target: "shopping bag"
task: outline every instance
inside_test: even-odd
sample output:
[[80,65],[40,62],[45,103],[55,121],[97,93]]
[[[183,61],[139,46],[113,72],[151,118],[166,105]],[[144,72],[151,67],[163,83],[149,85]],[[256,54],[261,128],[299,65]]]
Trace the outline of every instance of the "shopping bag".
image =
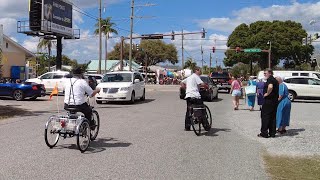
[[250,86],[245,87],[245,92],[247,96],[254,95],[256,94],[256,86],[252,85]]

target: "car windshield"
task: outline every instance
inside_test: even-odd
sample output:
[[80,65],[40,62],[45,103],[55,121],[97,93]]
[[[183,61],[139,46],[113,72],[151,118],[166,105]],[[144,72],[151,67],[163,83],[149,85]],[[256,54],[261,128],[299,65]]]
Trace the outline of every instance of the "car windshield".
[[320,74],[318,73],[313,73],[319,80],[320,78]]
[[128,73],[111,73],[113,74],[108,74],[104,75],[103,79],[101,80],[104,82],[132,82],[132,74]]
[[201,79],[204,83],[208,83],[208,77],[202,76],[200,77]]
[[213,72],[211,76],[212,78],[219,79],[228,79],[229,78],[229,74],[224,72]]

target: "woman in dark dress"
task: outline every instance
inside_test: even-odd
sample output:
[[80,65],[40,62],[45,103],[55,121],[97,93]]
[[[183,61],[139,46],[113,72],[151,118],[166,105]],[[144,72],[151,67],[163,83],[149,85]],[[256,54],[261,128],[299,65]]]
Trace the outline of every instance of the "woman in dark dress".
[[264,83],[263,79],[260,79],[256,86],[257,88],[257,92],[256,90],[257,94],[258,104],[260,107],[260,111],[264,102],[264,96],[263,89],[264,91],[265,81]]

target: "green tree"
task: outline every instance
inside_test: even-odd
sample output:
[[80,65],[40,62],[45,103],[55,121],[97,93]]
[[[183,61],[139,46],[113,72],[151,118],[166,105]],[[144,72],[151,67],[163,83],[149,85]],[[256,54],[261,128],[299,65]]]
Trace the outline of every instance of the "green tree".
[[[107,17],[106,19],[102,19],[101,22],[101,31],[105,36],[105,61],[107,61],[108,57],[107,48],[108,41],[107,41],[109,37],[109,34],[112,33],[117,35],[118,34],[117,30],[113,28],[115,25],[115,23],[111,22],[111,17]],[[99,19],[98,21],[95,25],[96,28],[94,32],[97,35],[99,35]],[[106,62],[104,63],[107,64]]]
[[184,65],[184,69],[188,69],[187,68],[192,70],[193,72],[194,70],[195,69],[197,65],[195,61],[194,63],[194,60],[190,57],[188,57]]
[[[140,44],[140,50],[133,49],[132,53],[134,58],[137,63],[145,65],[146,61],[148,66],[157,64],[163,62],[169,62],[175,65],[178,61],[177,49],[176,48],[173,44],[165,44],[163,41],[159,40],[142,40]],[[119,43],[117,44],[116,44],[113,51],[108,54],[110,55],[108,55],[110,59],[120,59],[120,49],[121,51],[120,43]],[[125,42],[123,53],[124,51],[123,58],[125,59],[129,59],[129,51],[130,45],[126,43]]]
[[47,50],[48,56],[46,56],[47,60],[47,64],[49,69],[51,65],[50,61],[52,50],[52,46],[53,48],[54,44],[51,40],[43,38],[41,38],[40,37],[39,42],[37,46],[38,51],[41,51],[45,49]]
[[[234,65],[230,71],[232,75],[234,75],[239,76],[237,77],[243,76],[245,77],[250,75],[250,66],[249,64],[239,63],[235,65]],[[260,70],[259,66],[256,64],[253,65],[253,71],[252,69],[253,75],[257,75]]]
[[[293,21],[258,21],[249,25],[245,24],[242,24],[235,28],[235,29],[229,37],[228,41],[227,46],[233,49],[237,47],[244,49],[248,48],[252,48],[269,49],[268,41],[271,41],[272,45],[272,66],[278,65],[281,59],[288,59],[293,61],[295,65],[300,65],[304,60],[309,60],[313,52],[314,47],[310,45],[304,47],[301,42],[303,38],[307,36],[307,32],[303,28],[301,24]],[[266,68],[268,64],[268,53],[245,53],[241,52],[237,53],[232,50],[230,50],[225,53],[226,55],[224,62],[226,66],[232,66],[240,62],[247,64],[251,62],[257,62],[261,68]]]

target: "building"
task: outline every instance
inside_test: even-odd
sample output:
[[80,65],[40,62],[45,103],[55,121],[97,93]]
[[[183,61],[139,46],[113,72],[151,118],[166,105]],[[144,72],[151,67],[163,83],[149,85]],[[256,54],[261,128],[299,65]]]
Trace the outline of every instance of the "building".
[[[118,71],[120,70],[120,60],[107,60],[107,67],[106,65],[107,72]],[[91,60],[88,66],[87,72],[90,73],[96,74],[98,71],[99,64],[99,60]],[[132,71],[139,71],[141,68],[141,66],[135,62],[133,60],[132,63]],[[129,71],[129,62],[128,60],[124,60],[123,69],[125,71]],[[101,63],[101,71],[104,72],[105,72],[105,60],[102,60]]]
[[32,72],[34,67],[28,67],[29,63],[28,62],[35,58],[35,55],[31,52],[13,40],[7,36],[3,34],[2,47],[2,55],[0,67],[0,73],[2,78],[19,79],[23,80],[29,78],[29,77],[25,75],[32,74]]

